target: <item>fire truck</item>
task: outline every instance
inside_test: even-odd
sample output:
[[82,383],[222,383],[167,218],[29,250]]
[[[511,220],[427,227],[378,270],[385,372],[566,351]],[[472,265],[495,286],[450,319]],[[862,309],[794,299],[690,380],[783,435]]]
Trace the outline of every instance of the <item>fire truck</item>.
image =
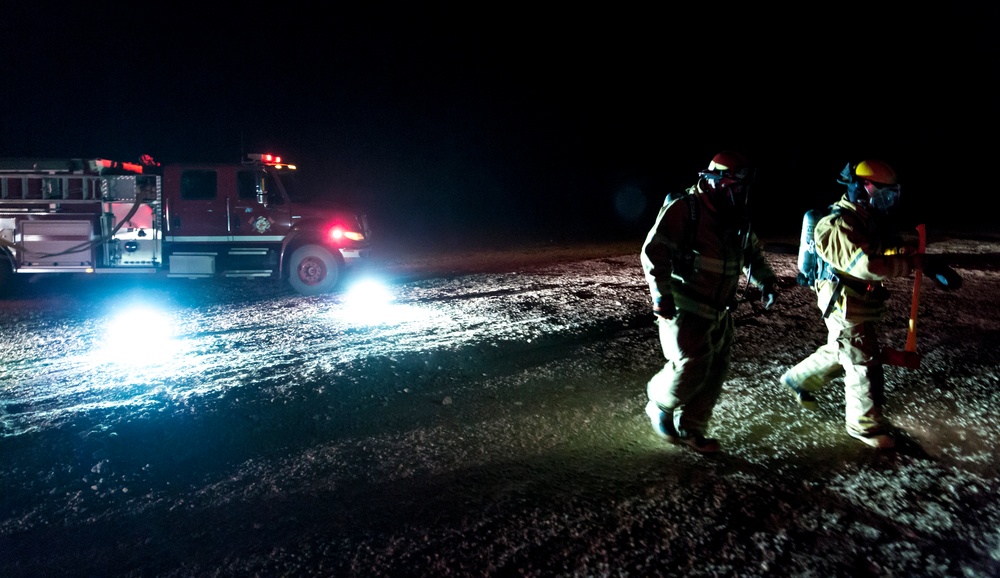
[[258,277],[284,280],[301,295],[323,294],[337,288],[346,272],[369,259],[371,236],[365,214],[303,198],[297,187],[297,168],[270,154],[249,154],[244,162],[225,164],[160,164],[145,156],[135,163],[95,159],[0,159],[0,293],[25,276],[74,273],[158,273],[178,278]]

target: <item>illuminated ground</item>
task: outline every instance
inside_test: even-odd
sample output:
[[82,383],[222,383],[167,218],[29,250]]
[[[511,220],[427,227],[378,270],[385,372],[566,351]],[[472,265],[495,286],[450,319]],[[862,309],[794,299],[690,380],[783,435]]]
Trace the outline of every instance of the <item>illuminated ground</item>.
[[[362,314],[345,293],[308,299],[262,281],[156,283],[100,279],[36,285],[0,306],[0,489],[0,572],[2,576],[836,576],[984,576],[1000,574],[1000,488],[998,482],[1000,300],[996,299],[998,243],[953,240],[931,244],[931,252],[954,252],[966,285],[954,294],[923,285],[918,331],[919,370],[889,369],[888,414],[904,431],[899,450],[880,453],[846,437],[840,384],[820,393],[821,411],[804,414],[778,385],[775,377],[818,345],[824,334],[810,293],[793,285],[794,255],[778,250],[770,255],[785,288],[776,310],[765,313],[745,302],[737,313],[738,341],[730,379],[713,423],[726,452],[710,459],[658,441],[643,415],[645,381],[660,367],[660,353],[634,245],[530,248],[518,251],[385,256],[373,270],[389,280],[396,300]],[[888,345],[903,348],[912,284],[894,283],[893,315],[884,327]],[[112,324],[127,305],[142,303],[166,313],[162,327],[151,310]]]

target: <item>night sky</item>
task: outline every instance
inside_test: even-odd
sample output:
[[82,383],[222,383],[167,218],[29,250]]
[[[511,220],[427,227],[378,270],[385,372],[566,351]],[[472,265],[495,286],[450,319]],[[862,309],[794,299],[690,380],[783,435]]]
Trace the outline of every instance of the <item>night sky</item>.
[[146,153],[161,161],[237,161],[250,152],[274,152],[298,164],[318,195],[363,205],[381,231],[461,243],[472,235],[497,239],[528,237],[540,239],[620,237],[642,239],[665,193],[689,186],[714,153],[731,147],[748,153],[759,169],[753,195],[755,224],[762,235],[797,230],[803,209],[830,204],[842,192],[835,179],[845,163],[871,157],[888,161],[900,174],[908,218],[939,226],[990,225],[996,159],[998,54],[996,5],[967,3],[900,11],[844,5],[798,10],[754,7],[731,11],[700,3],[689,8],[543,8],[541,3],[446,7],[437,3],[354,3],[344,6],[281,3],[268,10],[217,8],[209,4],[53,4],[5,1],[0,21],[0,157],[99,157],[131,161]]

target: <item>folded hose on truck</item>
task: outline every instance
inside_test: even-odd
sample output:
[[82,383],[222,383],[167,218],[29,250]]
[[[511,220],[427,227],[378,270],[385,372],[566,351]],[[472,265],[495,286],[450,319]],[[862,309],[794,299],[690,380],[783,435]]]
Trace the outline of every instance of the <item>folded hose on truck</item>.
[[122,226],[132,218],[143,203],[147,201],[148,197],[141,191],[137,192],[135,201],[129,211],[109,233],[77,245],[55,253],[40,253],[28,249],[19,244],[0,238],[0,246],[6,247],[26,255],[32,255],[38,258],[49,258],[77,252],[98,246],[113,239]]

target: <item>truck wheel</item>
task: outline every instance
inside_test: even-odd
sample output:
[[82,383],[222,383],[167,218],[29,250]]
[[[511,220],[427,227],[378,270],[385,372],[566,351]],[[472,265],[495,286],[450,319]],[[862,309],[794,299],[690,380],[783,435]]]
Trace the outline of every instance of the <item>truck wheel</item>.
[[341,266],[338,255],[334,255],[327,249],[318,245],[302,245],[291,254],[289,273],[289,283],[296,292],[303,295],[317,295],[329,292],[336,286],[339,279]]

